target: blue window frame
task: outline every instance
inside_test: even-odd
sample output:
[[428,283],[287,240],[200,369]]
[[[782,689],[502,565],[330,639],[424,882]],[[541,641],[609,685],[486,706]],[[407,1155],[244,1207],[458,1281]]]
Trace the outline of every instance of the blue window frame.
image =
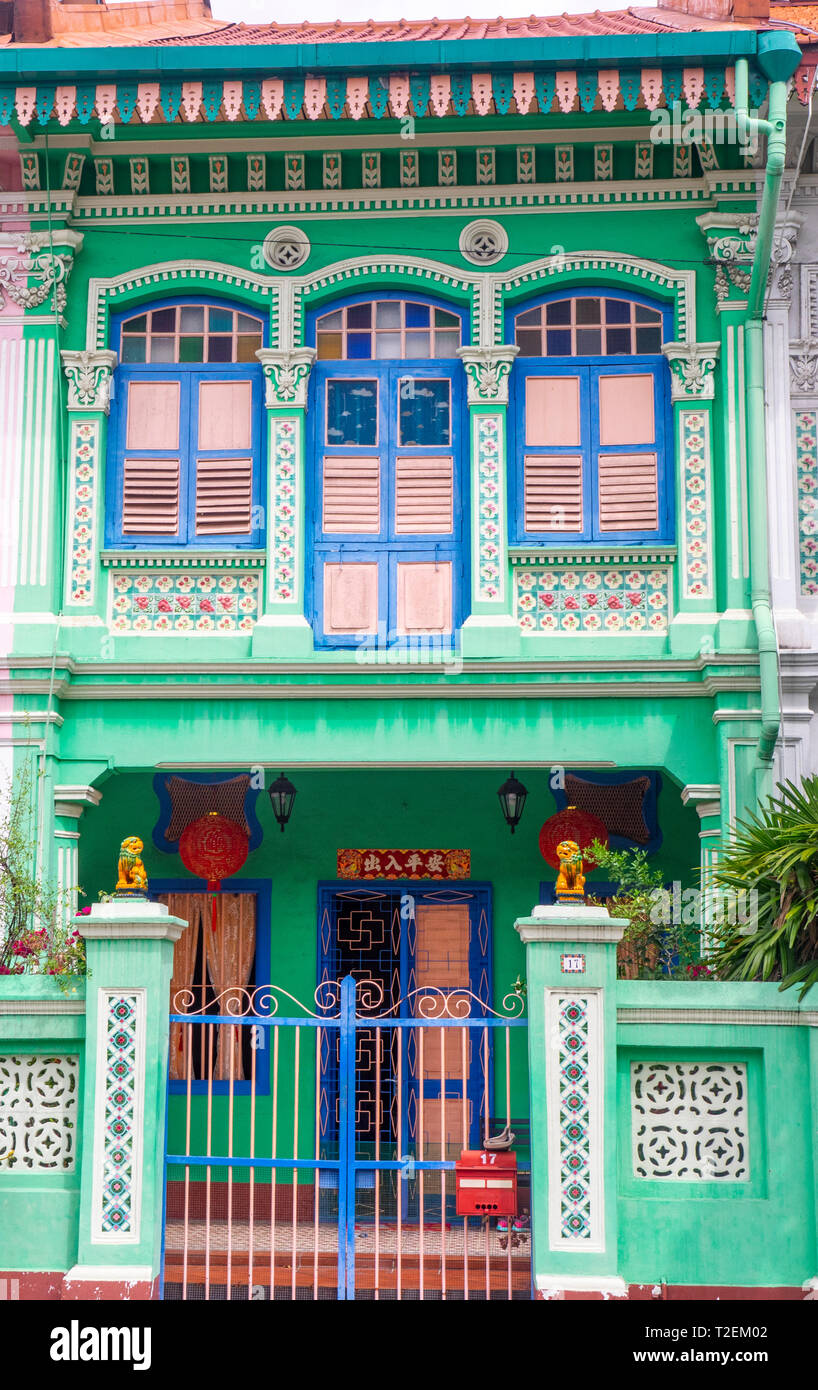
[[[468,511],[464,453],[468,439],[463,366],[458,358],[360,356],[356,347],[354,358],[318,358],[311,373],[308,418],[310,467],[307,484],[307,524],[313,540],[313,563],[306,577],[307,606],[318,647],[357,647],[364,643],[403,644],[433,636],[448,641],[463,620],[468,540]],[[329,315],[334,336],[336,317],[347,337],[333,337],[333,351],[352,351],[356,319],[339,311],[406,300],[404,338],[414,343],[415,319],[437,309],[446,313],[446,327],[429,341],[455,342],[449,321],[456,317],[460,341],[467,341],[467,316],[452,305],[404,294],[379,294],[366,298],[352,297],[314,311],[307,323],[307,340],[313,345]],[[378,333],[366,334],[367,352],[372,350]],[[391,339],[384,351],[395,352]]]
[[[213,315],[211,322],[220,329],[234,315],[247,322],[252,316],[240,306],[193,296],[156,301],[135,312],[133,308],[113,318],[111,342],[121,359],[114,376],[107,467],[105,544],[125,548],[212,547],[253,548],[263,544],[262,505],[264,482],[263,375],[259,361],[212,361],[122,362],[124,340],[132,345],[139,340],[122,331],[139,317],[167,310],[201,307]],[[231,351],[229,336],[212,337],[212,351],[225,355]],[[256,314],[259,342],[267,339],[264,316]],[[215,421],[233,438],[213,439]],[[202,341],[189,337],[184,340],[203,356]]]
[[[673,537],[673,440],[669,368],[661,352],[634,351],[639,343],[658,341],[658,322],[666,340],[672,332],[672,311],[655,301],[606,289],[583,289],[569,296],[563,290],[517,306],[507,314],[507,340],[522,345],[511,376],[509,491],[512,502],[512,539],[520,544],[532,540],[556,546],[591,541],[610,543],[669,542]],[[582,345],[604,346],[606,327],[586,326],[576,306],[590,306],[595,299],[610,303],[607,342],[622,347],[622,352],[582,354]],[[540,329],[533,327],[540,306],[552,306],[553,328],[542,313]],[[633,304],[630,327],[618,324]],[[523,355],[536,349],[549,355]]]

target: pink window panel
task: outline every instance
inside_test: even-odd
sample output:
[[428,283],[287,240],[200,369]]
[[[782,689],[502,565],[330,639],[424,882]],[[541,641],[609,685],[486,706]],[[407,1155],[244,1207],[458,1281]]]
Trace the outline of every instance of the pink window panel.
[[632,375],[599,376],[599,423],[600,445],[607,446],[650,444],[655,442],[654,395],[654,378],[652,374]]
[[252,484],[253,466],[251,458],[239,459],[218,459],[209,460],[198,459],[196,474],[196,535],[217,535],[250,534],[252,518]]
[[543,447],[578,447],[581,443],[580,380],[577,376],[563,377],[527,377],[525,402],[526,418],[526,442],[528,446]]
[[397,534],[453,533],[453,459],[449,457],[417,457],[403,456],[396,459],[395,529]]
[[577,532],[582,530],[583,522],[582,472],[582,457],[571,455],[558,456],[554,455],[545,456],[527,455],[524,461],[524,504],[525,530],[531,532]]
[[180,383],[155,381],[145,382],[131,381],[128,387],[128,398],[126,448],[136,450],[174,450],[179,448],[180,422]]
[[469,987],[470,980],[469,963],[470,920],[468,903],[458,904],[418,904],[416,908],[416,937],[415,960],[416,981],[419,988],[427,985],[440,988]]
[[324,630],[326,635],[351,635],[376,633],[378,624],[378,563],[324,563]]
[[179,527],[179,490],[180,468],[179,460],[157,459],[126,459],[124,463],[122,531],[124,535],[177,535]]
[[377,457],[325,457],[323,468],[323,531],[330,533],[377,534],[380,530],[380,461]]
[[600,531],[605,532],[628,531],[653,531],[658,529],[659,522],[658,505],[658,477],[657,454],[611,454],[598,457]]
[[252,447],[252,384],[250,380],[199,383],[199,422],[198,447],[203,450],[246,450]]
[[452,628],[452,562],[431,562],[397,563],[397,630],[399,635],[430,634],[449,633]]

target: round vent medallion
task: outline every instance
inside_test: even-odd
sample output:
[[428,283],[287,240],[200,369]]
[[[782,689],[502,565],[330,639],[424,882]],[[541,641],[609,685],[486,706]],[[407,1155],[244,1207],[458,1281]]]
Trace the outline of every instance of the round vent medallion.
[[460,251],[464,258],[472,264],[484,266],[493,264],[500,260],[508,249],[508,236],[503,226],[494,220],[482,219],[471,223],[463,229],[459,241]]
[[300,229],[290,226],[282,226],[270,231],[263,242],[263,254],[266,261],[272,268],[281,271],[291,271],[303,265],[310,253],[310,243],[306,234]]

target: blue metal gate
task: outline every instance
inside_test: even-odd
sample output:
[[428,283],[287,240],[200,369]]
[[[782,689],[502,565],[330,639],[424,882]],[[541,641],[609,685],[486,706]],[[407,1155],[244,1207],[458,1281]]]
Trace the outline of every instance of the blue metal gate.
[[[530,1273],[527,1031],[520,997],[513,994],[499,1014],[467,991],[424,988],[386,1009],[377,982],[348,977],[319,986],[313,1011],[276,986],[227,990],[205,1010],[187,1012],[193,999],[180,991],[171,1016],[182,1060],[169,1084],[162,1295],[166,1299],[485,1299],[530,1297]],[[458,1153],[511,1125],[520,1172],[520,1219],[506,1228],[492,1220],[455,1216],[454,1167]]]

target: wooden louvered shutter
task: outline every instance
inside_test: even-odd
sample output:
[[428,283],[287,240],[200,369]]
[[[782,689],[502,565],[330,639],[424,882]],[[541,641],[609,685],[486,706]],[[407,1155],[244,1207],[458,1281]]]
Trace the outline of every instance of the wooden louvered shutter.
[[656,429],[654,402],[655,380],[652,373],[599,375],[599,427],[600,451],[597,462],[599,522],[600,533],[656,531],[659,527],[658,456],[655,451]]
[[380,461],[378,457],[327,456],[323,461],[323,518],[322,525],[324,533],[375,534],[380,533]]
[[656,454],[610,455],[601,454],[598,463],[599,509],[599,525],[602,532],[657,530],[659,526],[657,460]]
[[583,471],[581,401],[581,381],[579,375],[565,376],[529,377],[526,381],[525,406],[525,435],[527,451],[524,460],[524,527],[527,532],[556,532],[575,533],[583,530]]
[[199,459],[197,464],[196,487],[196,534],[246,535],[251,532],[253,467],[251,458],[243,459]]
[[582,481],[582,456],[527,455],[524,462],[524,504],[525,530],[532,532],[578,532],[583,528]]
[[399,456],[396,461],[395,534],[418,534],[451,533],[453,529],[453,458],[444,456],[411,457]]
[[195,496],[195,535],[250,535],[252,528],[253,483],[253,382],[248,378],[214,381],[200,381],[198,395],[198,424]]
[[174,536],[179,533],[180,513],[180,385],[178,381],[151,381],[128,382],[125,430],[125,452],[123,461],[122,534],[126,536]]
[[124,463],[123,484],[122,529],[124,535],[177,535],[179,528],[179,483],[180,473],[179,460],[149,459],[126,459]]

